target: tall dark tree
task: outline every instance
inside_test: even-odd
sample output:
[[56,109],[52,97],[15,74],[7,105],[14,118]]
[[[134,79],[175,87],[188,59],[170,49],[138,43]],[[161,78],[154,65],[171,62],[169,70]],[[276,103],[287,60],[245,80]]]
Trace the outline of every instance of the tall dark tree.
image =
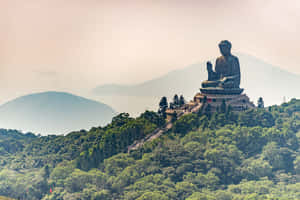
[[45,179],[49,178],[50,174],[50,170],[48,165],[47,164],[44,168],[44,177]]
[[260,108],[264,108],[264,101],[262,97],[259,97],[257,104],[257,107]]
[[159,103],[159,108],[158,113],[162,116],[164,117],[162,118],[166,118],[166,110],[168,107],[168,102],[166,97],[164,97],[166,96],[162,97]]
[[205,115],[209,118],[211,117],[211,105],[209,104],[208,103],[204,110]]
[[172,114],[171,122],[174,123],[178,118],[177,113],[175,111],[173,115]]
[[[170,109],[174,109],[174,103],[171,102],[169,106]],[[176,106],[175,105],[175,107],[176,107]]]
[[226,102],[223,98],[222,103],[220,107],[220,111],[221,113],[225,113],[226,111],[227,105],[226,107]]
[[182,94],[179,99],[179,106],[183,106],[185,104],[185,100]]
[[228,105],[226,109],[226,116],[229,117],[232,113],[232,106],[230,105]]
[[159,107],[161,108],[164,107],[168,107],[168,104],[167,99],[164,95],[164,97],[162,97],[159,103]]
[[175,94],[173,98],[173,104],[176,108],[177,107],[179,106],[179,98],[177,94]]

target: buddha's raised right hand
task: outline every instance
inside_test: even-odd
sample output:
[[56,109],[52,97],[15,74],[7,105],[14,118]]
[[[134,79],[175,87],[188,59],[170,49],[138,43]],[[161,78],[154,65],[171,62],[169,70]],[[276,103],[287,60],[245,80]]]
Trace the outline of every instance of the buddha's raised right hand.
[[211,62],[209,60],[207,63],[207,71],[211,72],[212,70],[213,72],[212,68],[213,66]]

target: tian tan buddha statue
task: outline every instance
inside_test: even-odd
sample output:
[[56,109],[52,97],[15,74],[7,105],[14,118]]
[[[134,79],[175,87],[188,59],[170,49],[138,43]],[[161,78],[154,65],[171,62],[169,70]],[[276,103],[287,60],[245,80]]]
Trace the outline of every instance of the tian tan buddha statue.
[[240,87],[240,67],[238,58],[231,54],[231,43],[226,40],[219,42],[219,48],[222,55],[221,57],[217,58],[215,66],[215,72],[211,63],[207,61],[208,80],[203,82],[202,83],[202,88],[200,89],[202,93],[211,94],[240,94],[244,91]]

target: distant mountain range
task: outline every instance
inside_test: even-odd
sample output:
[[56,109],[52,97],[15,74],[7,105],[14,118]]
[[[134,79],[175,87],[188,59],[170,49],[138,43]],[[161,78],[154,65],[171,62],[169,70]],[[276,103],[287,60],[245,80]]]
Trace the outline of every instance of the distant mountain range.
[[[120,100],[131,102],[126,109],[133,114],[137,114],[147,108],[153,109],[157,109],[157,105],[160,97],[163,96],[171,97],[175,94],[183,94],[188,99],[192,99],[193,95],[198,92],[202,81],[207,79],[206,64],[206,60],[205,62],[194,64],[180,70],[173,71],[161,77],[135,85],[120,85],[112,84],[99,86],[92,90],[93,94],[98,95],[100,99],[109,104],[115,108],[124,109],[119,105],[121,104]],[[242,79],[241,87],[245,89],[244,91],[251,99],[255,104],[260,95],[264,100],[266,105],[279,104],[283,102],[284,97],[287,99],[294,97],[300,97],[300,91],[298,87],[300,84],[300,76],[283,70],[277,67],[267,63],[253,56],[242,54],[236,54],[239,58],[241,67]],[[137,101],[139,105],[137,111],[136,107]],[[150,100],[152,103],[148,104]],[[144,106],[142,102],[145,102]]]
[[[10,128],[44,134],[64,134],[74,130],[87,129],[108,123],[116,113],[109,105],[116,109],[119,112],[129,112],[132,116],[136,116],[146,110],[157,110],[159,100],[162,96],[166,96],[170,99],[175,94],[179,95],[183,94],[187,100],[191,100],[194,94],[198,92],[202,81],[207,79],[206,62],[188,66],[180,70],[173,71],[161,77],[135,85],[103,85],[93,89],[91,96],[100,101],[98,102],[67,93],[57,92],[49,92],[32,94],[18,98],[0,106],[0,128]],[[241,86],[249,97],[255,104],[260,95],[264,100],[266,105],[279,104],[283,102],[284,96],[286,100],[294,97],[300,99],[300,91],[298,87],[300,84],[300,76],[283,70],[252,56],[241,54],[237,54],[240,60],[242,76],[242,81]]]
[[13,100],[0,106],[0,128],[8,128],[17,129],[25,131],[31,131],[35,133],[48,134],[64,134],[74,130],[89,129],[93,126],[105,125],[110,122],[112,118],[116,113],[112,108],[102,103],[67,93],[59,92],[46,92],[42,93],[39,93],[23,96]]

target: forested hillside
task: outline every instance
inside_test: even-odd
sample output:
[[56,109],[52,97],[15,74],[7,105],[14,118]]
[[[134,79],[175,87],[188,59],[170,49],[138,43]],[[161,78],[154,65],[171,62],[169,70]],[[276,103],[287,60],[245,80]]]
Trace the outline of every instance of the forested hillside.
[[70,200],[89,199],[93,200],[130,199],[146,200],[169,199],[206,200],[249,199],[300,199],[299,187],[300,183],[300,100],[293,100],[280,106],[274,106],[264,109],[249,110],[238,114],[232,113],[229,108],[215,114],[203,113],[185,115],[175,122],[172,130],[155,140],[134,151],[127,153],[127,146],[147,135],[164,124],[164,120],[156,113],[147,111],[137,118],[131,118],[128,114],[123,113],[113,118],[112,123],[104,127],[95,127],[87,131],[73,132],[65,136],[49,136],[39,137],[30,133],[24,134],[10,130],[0,130],[0,195],[17,199]]

